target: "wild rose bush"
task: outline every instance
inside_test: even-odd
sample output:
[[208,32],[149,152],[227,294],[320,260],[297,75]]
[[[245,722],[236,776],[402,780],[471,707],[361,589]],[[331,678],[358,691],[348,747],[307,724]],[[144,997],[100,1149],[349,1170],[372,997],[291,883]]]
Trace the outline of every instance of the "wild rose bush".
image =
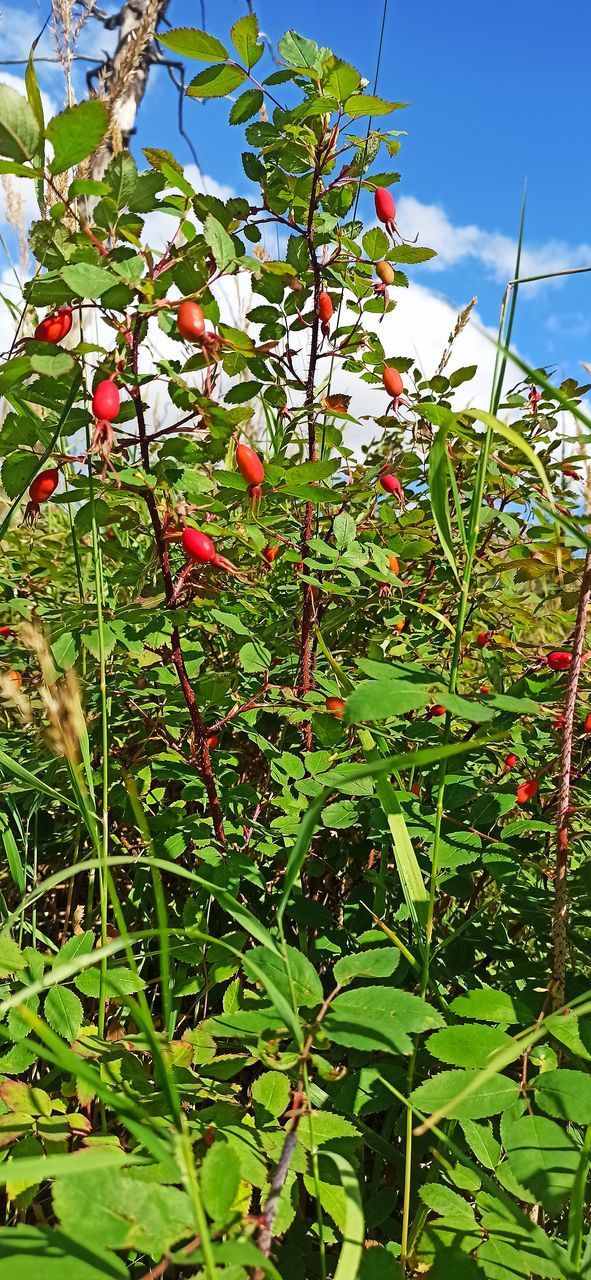
[[[405,351],[385,349],[375,317],[391,310],[411,268],[434,252],[402,238],[391,193],[399,140],[388,119],[399,105],[370,95],[356,69],[292,31],[280,43],[281,68],[262,78],[257,21],[252,14],[234,24],[230,50],[208,33],[184,29],[160,37],[166,49],[206,64],[187,89],[197,99],[235,94],[229,123],[245,127],[244,175],[250,198],[221,199],[195,191],[170,153],[146,149],[144,170],[123,150],[97,183],[86,176],[85,162],[110,128],[104,104],[90,99],[45,123],[32,63],[25,97],[0,87],[1,169],[36,184],[41,210],[29,236],[37,267],[27,285],[14,343],[0,370],[3,415],[2,808],[0,1168],[6,1199],[0,1251],[9,1280],[165,1276],[320,1278],[585,1276],[591,1264],[587,1191],[591,1110],[587,895],[588,701],[585,629],[589,582],[577,461],[590,430],[574,380],[554,389],[540,370],[507,389],[506,356],[499,350],[490,410],[465,409],[474,368],[456,368],[453,341],[430,379]],[[236,280],[251,296],[245,330],[229,326],[220,314],[220,288]],[[361,380],[375,397],[375,421],[357,423],[341,386]],[[163,249],[150,248],[145,219],[168,214],[171,235]],[[369,442],[352,449],[352,426]]]

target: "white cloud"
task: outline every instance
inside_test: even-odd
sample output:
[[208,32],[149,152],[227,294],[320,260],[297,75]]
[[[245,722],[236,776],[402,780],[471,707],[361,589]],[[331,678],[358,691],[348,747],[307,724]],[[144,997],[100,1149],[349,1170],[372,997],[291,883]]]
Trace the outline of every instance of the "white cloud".
[[[435,271],[451,268],[464,261],[472,259],[480,262],[491,277],[503,283],[513,278],[516,258],[516,240],[501,233],[484,230],[475,225],[458,226],[452,223],[441,206],[434,204],[424,204],[410,196],[404,196],[398,201],[397,224],[406,238],[412,239],[418,234],[420,244],[435,248],[438,256],[424,265],[423,270]],[[591,265],[591,244],[572,245],[559,240],[550,240],[533,248],[525,244],[521,261],[520,276],[531,276],[575,267]],[[524,297],[537,286],[532,286],[524,292]]]

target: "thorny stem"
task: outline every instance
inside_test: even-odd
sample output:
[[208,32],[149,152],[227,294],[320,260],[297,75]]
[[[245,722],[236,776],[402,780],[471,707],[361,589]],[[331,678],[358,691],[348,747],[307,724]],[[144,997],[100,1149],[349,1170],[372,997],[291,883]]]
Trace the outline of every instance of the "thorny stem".
[[567,934],[569,907],[568,894],[570,790],[574,721],[579,682],[582,665],[588,614],[591,597],[591,550],[586,553],[579,595],[577,616],[573,639],[571,664],[569,669],[564,709],[564,718],[556,824],[555,898],[552,925],[553,958],[552,963],[553,1002],[554,1008],[561,1007],[565,1001],[565,991],[567,948]]
[[[193,736],[193,757],[195,765],[202,778],[206,791],[209,809],[216,837],[221,844],[226,843],[222,811],[215,782],[207,740],[208,732],[196,702],[195,695],[187,674],[178,627],[174,622],[171,633],[171,655],[191,721]],[[164,589],[167,608],[174,608],[174,586],[170,567],[169,556],[155,497],[151,489],[146,488],[145,498],[151,520]],[[136,383],[131,392],[135,409],[142,462],[145,471],[150,471],[149,448],[140,388]],[[132,344],[132,372],[137,376],[138,366],[139,324],[135,325]]]
[[[338,984],[325,999],[303,1046],[300,1057],[300,1068],[298,1082],[295,1093],[290,1125],[285,1137],[281,1153],[272,1177],[262,1214],[262,1224],[258,1240],[258,1247],[265,1256],[269,1257],[273,1236],[273,1227],[281,1193],[289,1171],[290,1165],[297,1143],[297,1132],[301,1118],[305,1114],[307,1101],[306,1078],[307,1062],[312,1049],[316,1032],[341,988]],[[259,1276],[263,1280],[264,1273],[260,1271]]]

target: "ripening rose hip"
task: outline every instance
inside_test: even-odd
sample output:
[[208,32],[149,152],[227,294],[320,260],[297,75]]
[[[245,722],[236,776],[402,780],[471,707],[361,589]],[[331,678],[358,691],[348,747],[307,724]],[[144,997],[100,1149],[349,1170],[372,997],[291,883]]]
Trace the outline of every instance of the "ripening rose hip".
[[393,401],[398,402],[404,390],[402,379],[398,370],[389,366],[385,366],[383,370],[382,377],[384,386],[388,394]]
[[14,630],[8,625],[0,626],[0,638],[7,639],[14,636],[15,634]]
[[380,478],[380,484],[384,491],[397,497],[402,503],[404,499],[404,492],[398,478],[390,473],[385,473]]
[[205,335],[205,322],[202,309],[196,301],[186,300],[181,303],[177,311],[177,328],[184,340],[197,342]]
[[375,267],[376,273],[382,284],[387,286],[393,284],[395,277],[395,272],[393,267],[389,262],[382,260],[377,262]]
[[503,768],[503,772],[507,772],[513,768],[518,764],[518,757],[514,753],[510,753],[506,758],[504,762]]
[[492,637],[492,633],[489,631],[483,631],[478,633],[476,637],[476,645],[481,648],[486,648],[490,644]]
[[12,669],[7,672],[8,677],[16,687],[18,690],[22,685],[23,681],[21,673],[14,669]]
[[330,321],[333,315],[333,304],[329,294],[323,290],[318,294],[317,309],[317,314],[321,322],[322,333],[326,337],[329,333],[329,327]]
[[258,503],[262,495],[262,485],[265,475],[264,467],[258,455],[250,446],[243,444],[238,444],[236,448],[236,464],[241,475],[248,485],[247,492],[253,503]]
[[204,533],[196,529],[191,526],[187,526],[183,531],[182,536],[182,544],[185,551],[189,558],[196,562],[204,564],[213,562],[216,557],[215,545],[211,539]]
[[263,550],[263,557],[270,566],[276,559],[280,549],[279,545],[271,545],[267,544]]
[[345,702],[342,698],[334,696],[330,696],[326,698],[325,703],[326,708],[336,719],[342,719],[345,711]]
[[591,733],[591,712],[589,712],[586,717],[584,723],[584,730],[586,734]]
[[517,803],[521,805],[525,805],[536,796],[538,789],[538,782],[534,779],[530,779],[519,784],[516,790],[516,795]]
[[36,327],[34,334],[35,340],[54,344],[59,343],[70,332],[72,325],[72,311],[70,307],[64,306],[57,311],[45,317]]
[[389,557],[389,568],[392,573],[398,576],[399,572],[399,563],[397,558],[393,553]]
[[569,669],[572,661],[572,655],[566,651],[556,650],[547,655],[545,660],[549,668],[553,671],[558,672],[562,672]]
[[375,210],[377,218],[385,225],[387,230],[393,234],[395,230],[396,206],[393,198],[390,192],[386,189],[380,187],[375,190]]
[[206,740],[207,742],[207,746],[210,751],[218,747],[219,741],[219,735],[215,733],[208,735]]
[[118,415],[120,408],[120,393],[113,379],[109,378],[98,383],[93,394],[92,409],[95,419],[101,422],[112,422]]
[[446,715],[446,708],[439,704],[436,704],[430,708],[427,713],[427,718],[440,717]]
[[25,511],[24,519],[26,523],[33,524],[38,516],[40,505],[48,501],[57,487],[59,480],[59,471],[55,468],[50,468],[38,474],[31,483],[29,490],[29,499]]
[[[231,562],[217,553],[212,539],[202,531],[196,529],[192,526],[185,526],[182,533],[181,539],[184,550],[192,564],[210,565],[216,568],[221,569],[237,577],[241,577],[241,571]],[[179,593],[179,587],[189,569],[185,569],[173,594],[173,600],[175,604]]]

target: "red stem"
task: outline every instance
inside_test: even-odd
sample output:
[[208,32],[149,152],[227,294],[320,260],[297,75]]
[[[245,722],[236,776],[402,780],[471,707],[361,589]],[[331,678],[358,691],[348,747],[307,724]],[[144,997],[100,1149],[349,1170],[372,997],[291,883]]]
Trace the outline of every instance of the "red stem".
[[[216,837],[222,845],[226,842],[222,813],[213,772],[207,740],[208,731],[201,716],[186,670],[178,626],[173,623],[171,635],[171,656],[190,717],[193,732],[195,765],[202,778],[206,790],[209,808]],[[168,548],[164,536],[156,501],[152,490],[147,488],[145,498],[152,525],[165,593],[167,608],[174,608],[174,588],[169,559]],[[136,414],[143,470],[150,471],[149,448],[140,388],[136,385],[131,392]],[[138,365],[139,320],[134,329],[132,348],[132,371],[137,376]]]

